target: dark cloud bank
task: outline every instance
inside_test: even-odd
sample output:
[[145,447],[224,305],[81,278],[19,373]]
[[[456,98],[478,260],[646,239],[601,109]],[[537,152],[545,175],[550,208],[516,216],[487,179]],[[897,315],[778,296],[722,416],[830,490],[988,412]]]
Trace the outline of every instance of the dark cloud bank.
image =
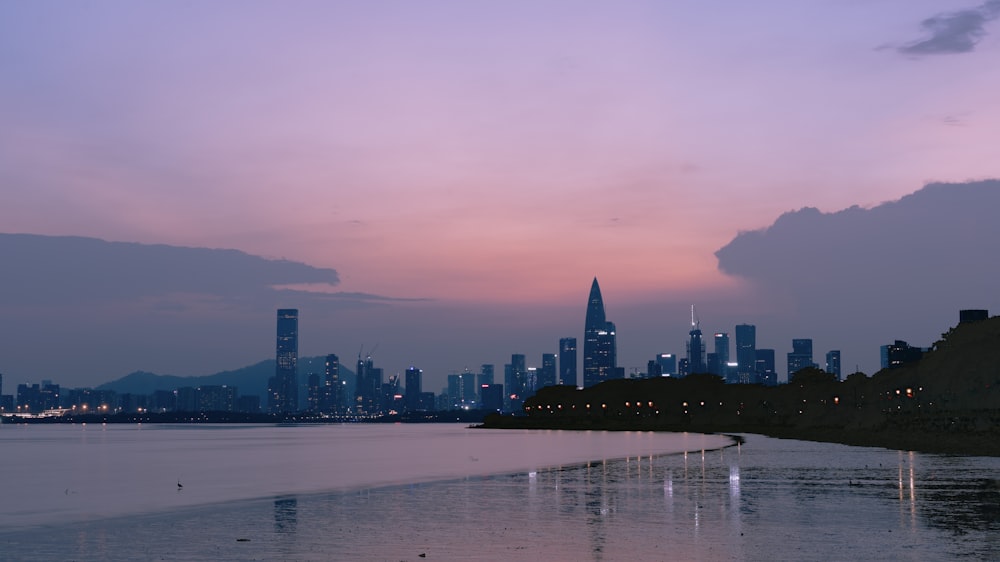
[[[820,337],[824,343],[815,353],[836,347],[851,349],[853,356],[845,356],[845,369],[853,369],[855,362],[877,366],[878,346],[899,338],[921,346],[931,345],[944,330],[957,322],[959,308],[990,308],[993,315],[1000,311],[1000,263],[997,258],[1000,247],[1000,179],[959,184],[931,184],[909,196],[868,209],[856,207],[828,214],[809,207],[782,215],[769,228],[742,233],[716,253],[721,272],[749,280],[761,302],[783,309],[773,328],[791,337]],[[789,349],[779,348],[779,371],[783,362],[780,356]]]
[[0,303],[17,304],[42,303],[46,304],[94,302],[160,296],[167,294],[189,294],[231,299],[274,291],[273,287],[286,284],[317,283],[335,285],[340,282],[337,271],[284,260],[269,260],[235,250],[194,248],[105,241],[93,238],[44,236],[25,234],[0,234],[0,261],[3,265],[3,274],[0,280]]
[[[394,299],[361,293],[330,292],[339,282],[338,271],[280,259],[266,259],[236,250],[197,248],[115,242],[82,237],[0,234],[0,302],[8,320],[0,325],[0,373],[5,374],[3,393],[9,393],[15,383],[50,379],[67,386],[93,385],[139,369],[188,374],[209,373],[246,365],[273,354],[275,308],[302,306],[313,316],[335,318],[344,311],[381,306]],[[328,292],[317,293],[294,289],[303,286],[319,286]],[[313,340],[322,337],[320,329],[311,329]]]

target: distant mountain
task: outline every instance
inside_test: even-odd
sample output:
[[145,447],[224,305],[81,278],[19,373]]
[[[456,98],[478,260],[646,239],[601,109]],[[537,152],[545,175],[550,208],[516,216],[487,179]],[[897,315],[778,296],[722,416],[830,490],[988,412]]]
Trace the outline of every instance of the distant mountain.
[[[137,371],[115,380],[99,385],[97,390],[112,390],[119,393],[150,394],[158,390],[170,391],[182,387],[194,387],[208,385],[224,385],[236,387],[240,395],[256,395],[260,397],[262,405],[266,403],[268,379],[275,374],[276,362],[272,358],[238,369],[200,376],[161,375],[142,371]],[[325,356],[299,358],[299,370],[300,402],[306,396],[307,380],[310,373],[315,372],[320,374],[324,372]],[[355,373],[341,365],[340,369],[341,375],[348,383],[348,391],[353,392]]]

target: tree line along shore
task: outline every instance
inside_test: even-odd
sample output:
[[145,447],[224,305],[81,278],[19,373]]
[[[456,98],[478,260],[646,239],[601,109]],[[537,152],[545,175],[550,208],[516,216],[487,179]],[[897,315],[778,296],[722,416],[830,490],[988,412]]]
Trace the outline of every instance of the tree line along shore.
[[567,386],[545,387],[525,402],[524,415],[512,416],[494,414],[485,418],[482,428],[521,428],[682,431],[709,433],[752,433],[777,437],[937,453],[1000,456],[1000,316],[983,321],[961,324],[947,332],[920,361],[891,369],[884,369],[870,377],[856,372],[841,382],[821,370],[809,368],[795,373],[788,384],[777,386],[726,384],[716,375],[698,374],[682,378],[627,379],[609,381],[583,389]]

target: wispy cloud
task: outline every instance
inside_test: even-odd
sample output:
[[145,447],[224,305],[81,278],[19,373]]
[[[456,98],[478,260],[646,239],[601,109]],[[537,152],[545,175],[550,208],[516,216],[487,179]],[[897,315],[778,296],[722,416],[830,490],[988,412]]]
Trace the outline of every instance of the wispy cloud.
[[433,300],[426,298],[418,297],[412,298],[396,297],[360,292],[347,292],[338,290],[334,284],[330,283],[290,283],[271,286],[274,290],[315,295],[334,300],[366,302],[423,302]]
[[900,46],[897,50],[901,53],[911,55],[955,54],[971,52],[986,34],[986,25],[1000,16],[1000,0],[989,0],[978,7],[939,14],[922,21],[920,26],[929,33],[929,37]]

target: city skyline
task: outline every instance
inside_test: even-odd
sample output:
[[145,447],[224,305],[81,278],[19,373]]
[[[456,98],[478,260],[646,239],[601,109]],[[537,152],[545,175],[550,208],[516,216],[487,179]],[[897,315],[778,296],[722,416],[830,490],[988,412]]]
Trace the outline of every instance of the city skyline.
[[300,308],[300,356],[340,355],[351,366],[357,348],[379,346],[387,376],[418,364],[433,389],[449,374],[523,353],[533,361],[557,349],[558,338],[576,337],[583,352],[579,284],[598,276],[617,332],[617,363],[628,375],[662,352],[684,356],[689,306],[695,302],[706,337],[746,322],[758,326],[757,347],[785,356],[790,338],[813,338],[817,352],[841,350],[844,372],[878,370],[880,345],[898,339],[928,346],[958,308],[1000,309],[1000,298],[988,281],[1000,275],[989,259],[999,233],[989,210],[997,208],[1000,107],[994,96],[1000,77],[990,70],[1000,51],[1000,9],[995,1],[897,0],[875,3],[808,3],[772,0],[709,7],[695,2],[565,2],[474,4],[452,0],[374,3],[302,2],[293,9],[256,0],[177,5],[99,0],[84,5],[57,1],[0,4],[0,185],[1,304],[15,321],[0,327],[0,369],[10,381],[59,380],[74,386],[94,385],[139,370],[182,375],[213,373],[272,357],[274,309]]
[[[260,396],[250,383],[249,393],[238,393],[239,387],[253,379],[228,377],[228,384],[188,384],[170,389],[161,383],[152,384],[153,392],[120,392],[109,385],[99,388],[64,388],[48,379],[36,384],[18,383],[16,395],[3,393],[3,376],[0,372],[0,413],[7,415],[49,416],[98,414],[103,415],[134,415],[207,412],[255,415],[263,412],[280,417],[300,414],[317,419],[369,421],[386,416],[420,416],[457,410],[490,411],[509,413],[521,412],[526,402],[546,387],[567,384],[561,372],[575,369],[575,364],[567,366],[563,354],[543,353],[541,368],[529,366],[524,354],[511,354],[511,362],[504,366],[505,384],[494,384],[494,364],[482,364],[480,373],[466,371],[447,375],[448,384],[441,394],[422,392],[422,370],[411,365],[406,371],[405,386],[400,375],[391,375],[385,383],[382,368],[375,368],[372,349],[366,356],[360,351],[354,379],[342,377],[337,354],[326,355],[323,374],[297,372],[297,309],[278,309],[277,316],[275,374],[267,379],[264,411]],[[689,344],[689,357],[679,365],[674,354],[659,354],[647,363],[646,373],[632,373],[630,379],[683,378],[689,375],[716,375],[722,383],[749,385],[745,388],[777,386],[781,381],[777,378],[773,349],[753,349],[756,326],[743,324],[736,327],[738,356],[744,361],[729,362],[729,334],[716,332],[714,352],[708,354],[707,369],[692,368],[691,351],[702,347]],[[814,370],[833,376],[829,382],[844,382],[839,349],[828,351],[822,367],[813,361],[812,339],[792,339],[792,352],[787,353],[786,383],[799,373]],[[937,347],[917,347],[900,340],[880,346],[881,370],[893,370],[918,361]],[[602,344],[593,342],[587,360],[590,375],[579,391],[625,375],[601,351]],[[595,278],[588,300],[585,334],[611,324],[604,320],[602,299]],[[960,309],[958,325],[985,322],[991,318],[986,309]],[[577,358],[571,337],[560,339],[560,352],[567,348],[570,360]],[[700,339],[700,330],[692,307],[692,340]],[[301,390],[305,390],[305,403],[294,403]],[[857,382],[853,372],[845,380]],[[607,370],[601,380],[600,368]],[[173,378],[184,385],[184,378]]]

